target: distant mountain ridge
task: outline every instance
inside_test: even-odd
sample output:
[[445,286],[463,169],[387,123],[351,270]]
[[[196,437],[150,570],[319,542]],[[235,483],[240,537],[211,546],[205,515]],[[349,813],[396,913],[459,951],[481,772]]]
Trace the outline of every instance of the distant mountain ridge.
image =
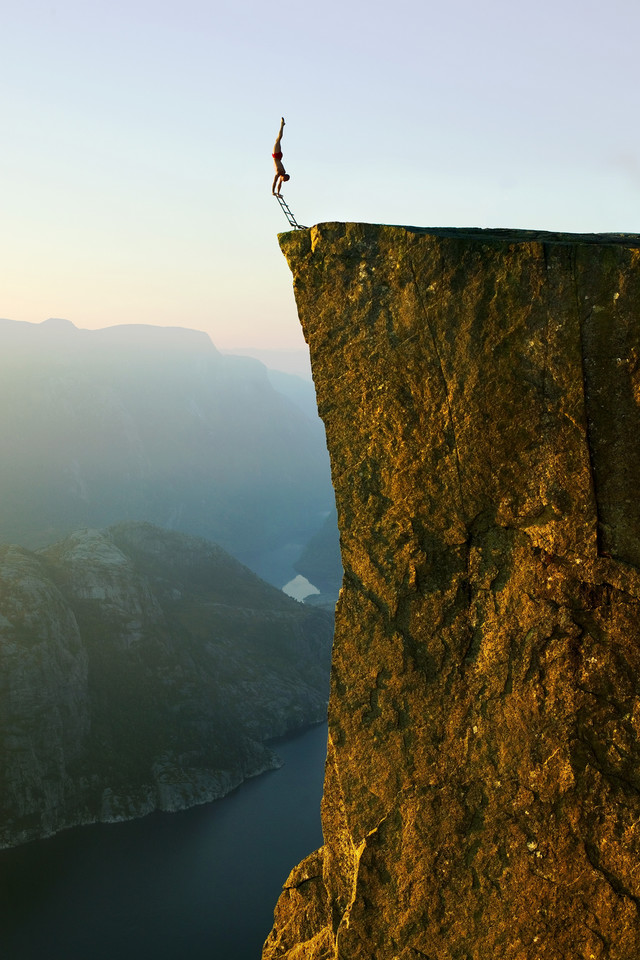
[[323,612],[296,602],[261,580],[215,544],[143,523],[129,523],[102,530],[84,529],[37,553],[14,545],[0,546],[0,846],[11,845],[81,823],[132,818],[157,809],[174,810],[220,797],[246,778],[280,763],[264,741],[325,718],[333,620]]
[[290,375],[294,375],[311,383],[312,379],[311,365],[308,350],[304,348],[292,349],[238,347],[223,350],[222,353],[251,357],[259,360],[270,370],[280,371]]
[[44,545],[80,526],[102,527],[123,521],[146,521],[215,541],[279,587],[291,576],[291,564],[334,506],[323,427],[315,416],[305,414],[293,395],[275,390],[264,366],[255,359],[222,355],[204,333],[183,328],[125,325],[85,331],[60,318],[36,324],[0,319],[0,431],[4,442],[0,469],[0,542],[19,542],[33,548]]

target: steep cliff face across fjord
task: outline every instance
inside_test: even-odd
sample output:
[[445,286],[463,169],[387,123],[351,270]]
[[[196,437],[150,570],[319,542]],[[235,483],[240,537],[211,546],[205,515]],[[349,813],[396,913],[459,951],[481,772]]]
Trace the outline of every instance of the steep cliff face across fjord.
[[292,271],[298,311],[310,348],[320,414],[325,422],[338,510],[345,577],[336,615],[323,819],[325,846],[292,871],[281,897],[263,958],[366,960],[566,960],[572,958],[627,960],[640,956],[640,242],[639,236],[577,236],[516,231],[434,230],[354,224],[325,224],[279,237]]
[[100,531],[84,529],[36,554],[14,545],[0,546],[0,847],[10,846],[82,823],[130,819],[157,810],[173,811],[222,797],[247,778],[280,765],[279,757],[263,742],[323,720],[326,715],[332,624],[329,614],[297,603],[259,578],[215,544],[143,523],[128,523]]

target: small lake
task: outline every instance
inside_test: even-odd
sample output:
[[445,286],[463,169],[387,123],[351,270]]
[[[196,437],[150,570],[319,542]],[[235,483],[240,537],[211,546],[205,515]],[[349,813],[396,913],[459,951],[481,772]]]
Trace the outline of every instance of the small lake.
[[324,724],[274,745],[286,765],[247,782],[224,799],[175,814],[157,813],[135,821],[74,828],[49,839],[0,852],[0,958],[10,960],[258,960],[273,920],[273,909],[287,875],[298,862],[322,844],[320,812],[328,727]]

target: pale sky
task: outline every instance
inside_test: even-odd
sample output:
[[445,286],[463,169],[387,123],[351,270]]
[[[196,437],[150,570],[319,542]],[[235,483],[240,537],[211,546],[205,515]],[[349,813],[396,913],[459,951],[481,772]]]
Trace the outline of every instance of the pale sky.
[[209,332],[217,347],[303,347],[288,270],[277,244],[277,233],[289,228],[271,193],[273,144],[281,115],[285,115],[284,162],[292,178],[282,191],[301,224],[343,220],[435,226],[492,226],[592,232],[640,232],[640,125],[638,121],[639,0],[439,0],[326,0],[322,3],[245,0],[0,0],[0,316],[36,323],[56,315],[88,329],[128,322],[186,326]]

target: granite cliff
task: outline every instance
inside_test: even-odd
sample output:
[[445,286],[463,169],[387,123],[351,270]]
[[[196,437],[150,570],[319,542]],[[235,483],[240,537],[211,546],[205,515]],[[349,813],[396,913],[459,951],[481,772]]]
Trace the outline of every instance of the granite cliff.
[[155,809],[176,810],[223,796],[247,777],[278,766],[280,760],[264,741],[326,718],[332,622],[330,615],[297,603],[263,581],[215,544],[139,522],[103,530],[83,530],[37,553],[14,545],[0,546],[0,846],[9,846],[81,823],[135,818]]
[[640,237],[619,235],[579,236],[516,231],[440,230],[349,224],[324,224],[279,237],[291,269],[331,458],[345,574],[336,614],[323,818],[324,846],[292,871],[278,903],[263,960],[569,960],[636,960],[640,949]]

